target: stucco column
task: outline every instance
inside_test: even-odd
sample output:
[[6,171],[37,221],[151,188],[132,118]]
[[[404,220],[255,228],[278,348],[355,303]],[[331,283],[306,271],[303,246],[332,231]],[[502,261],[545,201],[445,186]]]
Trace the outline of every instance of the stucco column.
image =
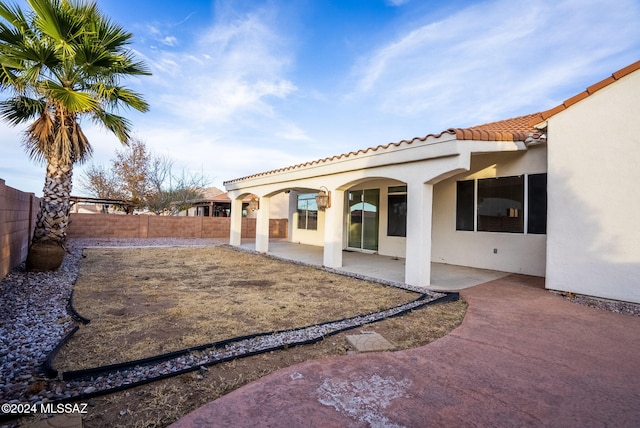
[[270,197],[263,197],[260,198],[260,205],[257,211],[256,224],[256,236],[255,247],[256,251],[266,253],[268,252],[269,242],[269,225],[270,203]]
[[344,191],[334,189],[331,193],[331,207],[325,210],[324,239],[323,265],[332,268],[342,268],[343,233],[344,235]]
[[288,220],[288,241],[293,242],[292,240],[294,235],[295,220],[296,220],[295,214],[297,213],[297,198],[298,192],[292,189],[289,193],[289,197]]
[[242,219],[242,199],[231,197],[231,207],[230,234],[230,239],[229,243],[233,246],[241,246]]
[[431,241],[432,223],[433,185],[420,182],[411,182],[407,184],[407,224],[405,282],[408,284],[418,286],[429,286],[431,278]]

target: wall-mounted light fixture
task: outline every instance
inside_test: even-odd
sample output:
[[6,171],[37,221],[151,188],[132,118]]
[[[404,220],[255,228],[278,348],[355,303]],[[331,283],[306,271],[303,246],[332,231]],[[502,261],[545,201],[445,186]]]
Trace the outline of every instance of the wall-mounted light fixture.
[[259,199],[254,196],[254,197],[251,198],[248,205],[249,208],[252,212],[257,210],[260,208]]
[[318,209],[320,210],[324,210],[331,207],[331,198],[330,200],[331,193],[326,187],[322,186],[316,197],[315,197]]

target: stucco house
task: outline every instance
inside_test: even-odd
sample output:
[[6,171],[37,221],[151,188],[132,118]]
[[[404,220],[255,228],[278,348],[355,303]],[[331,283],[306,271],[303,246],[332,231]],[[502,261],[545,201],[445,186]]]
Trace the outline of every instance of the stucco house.
[[[546,288],[640,303],[640,227],[636,218],[640,210],[640,198],[635,186],[640,180],[640,60],[555,107],[543,112],[468,128],[454,128],[419,138],[378,146],[224,182],[232,205],[230,245],[240,245],[241,203],[247,194],[258,195],[256,251],[269,252],[268,227],[271,198],[286,192],[290,196],[289,241],[323,246],[323,264],[328,267],[341,268],[343,249],[405,258],[405,283],[421,286],[430,285],[431,261],[546,277]],[[323,210],[316,197],[319,193],[329,195],[329,205]]]

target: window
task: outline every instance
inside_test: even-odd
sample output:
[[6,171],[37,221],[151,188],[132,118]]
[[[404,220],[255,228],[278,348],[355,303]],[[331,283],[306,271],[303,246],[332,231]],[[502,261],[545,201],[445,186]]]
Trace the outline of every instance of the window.
[[310,193],[306,194],[299,194],[297,203],[298,223],[298,229],[313,230],[317,230],[318,209],[315,197],[317,193]]
[[519,233],[524,233],[526,224],[526,232],[533,234],[546,234],[547,204],[546,200],[547,174],[531,174],[524,176],[518,176],[478,179],[476,192],[476,180],[457,181],[456,186],[456,230]]
[[473,231],[474,229],[474,214],[475,192],[475,184],[474,180],[467,180],[465,181],[458,181],[457,184],[456,211],[456,230]]
[[535,234],[546,234],[547,218],[547,174],[532,174],[528,176],[528,199],[529,203],[528,208],[528,233]]
[[407,186],[395,186],[388,188],[388,213],[387,236],[395,236],[406,237],[407,205]]
[[524,176],[515,176],[513,177],[504,177],[484,179],[478,179],[478,218],[477,231],[501,232],[524,233]]

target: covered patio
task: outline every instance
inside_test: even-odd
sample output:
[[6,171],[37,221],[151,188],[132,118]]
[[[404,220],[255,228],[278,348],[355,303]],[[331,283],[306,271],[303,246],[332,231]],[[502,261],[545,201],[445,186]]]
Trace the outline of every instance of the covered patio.
[[[224,183],[232,203],[230,245],[241,246],[241,201],[249,195],[254,195],[250,209],[256,216],[255,251],[277,255],[284,250],[269,240],[270,214],[274,197],[284,194],[289,198],[288,222],[289,226],[288,242],[314,246],[306,250],[296,249],[290,258],[313,257],[313,263],[338,270],[351,271],[359,269],[363,273],[420,287],[455,289],[484,282],[485,276],[476,279],[475,269],[453,267],[449,265],[466,266],[540,276],[544,276],[545,234],[526,233],[524,226],[528,213],[523,196],[502,195],[487,197],[509,199],[509,219],[522,227],[514,231],[488,228],[489,234],[475,224],[476,203],[481,204],[474,186],[473,201],[458,201],[458,182],[485,179],[502,189],[506,179],[496,180],[498,176],[516,176],[519,195],[524,195],[525,174],[544,174],[546,155],[545,137],[529,125],[531,115],[509,120],[467,129],[450,129],[442,133],[358,151],[231,180]],[[504,210],[496,208],[485,216],[504,223]],[[459,204],[472,222],[463,224]],[[369,264],[371,252],[384,257]],[[455,278],[473,278],[465,282]],[[464,269],[454,275],[450,271]],[[439,263],[448,263],[444,269]]]
[[[333,269],[339,272],[364,276],[374,279],[399,283],[404,283],[405,267],[405,258],[400,258],[359,252],[343,251],[342,259],[343,263],[342,267]],[[509,275],[510,273],[483,269],[431,262],[431,275],[432,283],[424,288],[429,290],[440,291],[453,291],[470,287]],[[323,247],[294,243],[283,240],[270,240],[268,254],[271,256],[317,266],[323,266]],[[255,250],[255,240],[243,240],[241,247],[250,250]]]

